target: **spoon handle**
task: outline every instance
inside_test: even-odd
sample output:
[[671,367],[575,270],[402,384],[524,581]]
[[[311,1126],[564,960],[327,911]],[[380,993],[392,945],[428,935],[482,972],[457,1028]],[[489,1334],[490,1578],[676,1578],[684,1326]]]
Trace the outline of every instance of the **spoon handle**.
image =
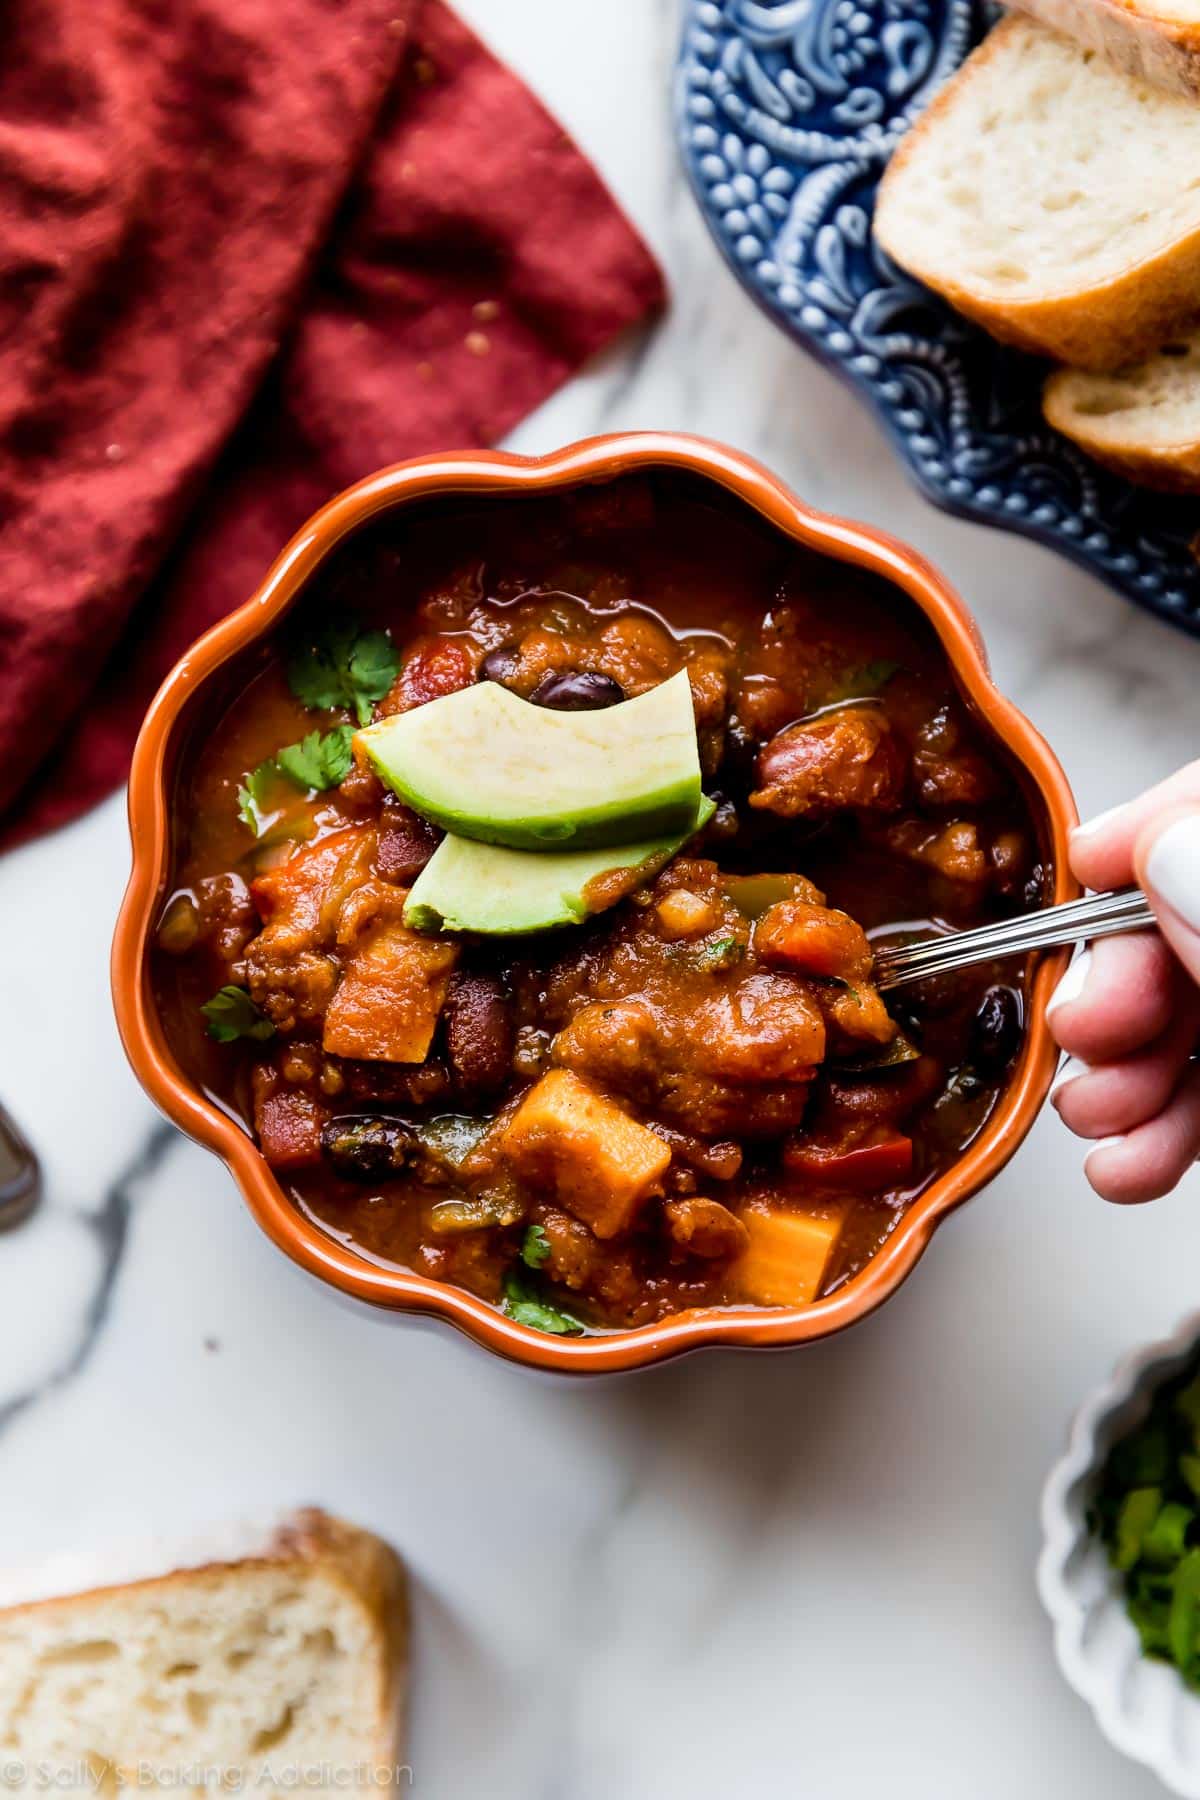
[[964,932],[943,934],[919,943],[878,950],[875,961],[876,984],[882,991],[986,961],[1154,927],[1154,914],[1144,894],[1136,888],[1092,895]]

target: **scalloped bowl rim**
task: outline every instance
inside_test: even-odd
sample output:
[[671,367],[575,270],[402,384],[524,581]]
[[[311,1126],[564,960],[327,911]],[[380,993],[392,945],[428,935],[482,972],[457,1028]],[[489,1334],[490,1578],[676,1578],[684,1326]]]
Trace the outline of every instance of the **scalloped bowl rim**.
[[1045,1004],[1068,958],[1064,951],[1046,957],[1034,976],[1025,1049],[998,1107],[963,1157],[913,1202],[890,1237],[862,1270],[834,1294],[803,1309],[696,1308],[649,1326],[576,1338],[553,1338],[517,1324],[488,1303],[450,1285],[373,1262],[320,1230],[292,1206],[245,1127],[206,1098],[176,1065],[165,1040],[150,991],[147,950],[169,863],[168,750],[181,716],[201,682],[274,627],[333,548],[375,515],[430,496],[547,492],[643,470],[677,469],[705,478],[732,494],[785,537],[850,565],[865,568],[898,586],[929,619],[961,687],[1039,795],[1055,869],[1055,900],[1073,897],[1079,891],[1067,868],[1067,836],[1078,815],[1064,773],[1039,732],[993,684],[981,638],[964,601],[921,555],[879,530],[812,510],[759,463],[710,440],[675,433],[639,432],[590,439],[537,458],[496,451],[468,451],[413,459],[372,475],[330,500],[291,539],[250,599],[197,640],[167,677],[147,712],[134,752],[128,791],[133,864],[113,943],[112,984],[118,1027],[127,1055],[143,1086],[173,1123],[224,1159],[260,1227],[294,1262],[344,1293],[386,1308],[441,1317],[490,1350],[532,1367],[579,1374],[624,1371],[702,1346],[785,1347],[830,1336],[874,1310],[898,1288],[919,1260],[937,1224],[1000,1172],[1026,1135],[1048,1090],[1058,1058],[1045,1021]]
[[[1090,1540],[1084,1509],[1084,1495],[1109,1447],[1104,1435],[1117,1414],[1143,1395],[1147,1396],[1185,1364],[1200,1343],[1200,1309],[1187,1314],[1169,1335],[1123,1354],[1109,1377],[1082,1401],[1071,1422],[1066,1450],[1051,1469],[1043,1489],[1040,1511],[1044,1540],[1036,1571],[1038,1595],[1053,1624],[1055,1655],[1066,1681],[1089,1707],[1104,1738],[1123,1754],[1151,1769],[1167,1787],[1187,1800],[1200,1800],[1200,1758],[1186,1763],[1171,1740],[1164,1721],[1136,1717],[1107,1673],[1087,1652],[1087,1616],[1068,1565]],[[1184,1687],[1167,1664],[1154,1664],[1176,1686],[1176,1700],[1200,1712],[1200,1698]],[[1106,1604],[1125,1617],[1124,1602],[1115,1582]]]

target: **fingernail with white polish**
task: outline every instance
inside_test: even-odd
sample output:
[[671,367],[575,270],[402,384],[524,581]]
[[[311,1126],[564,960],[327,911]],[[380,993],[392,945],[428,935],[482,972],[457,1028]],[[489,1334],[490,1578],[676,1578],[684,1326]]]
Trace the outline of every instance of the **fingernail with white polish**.
[[1178,818],[1166,828],[1154,842],[1145,863],[1145,884],[1191,927],[1200,931],[1200,812]]
[[1091,1073],[1091,1066],[1079,1058],[1068,1057],[1064,1061],[1053,1083],[1048,1097],[1052,1102],[1065,1087],[1073,1081]]
[[1084,950],[1071,964],[1061,979],[1047,1006],[1047,1014],[1052,1013],[1056,1008],[1074,1001],[1081,996],[1091,968],[1092,954],[1090,950]]
[[1085,1174],[1088,1170],[1093,1158],[1100,1152],[1110,1148],[1122,1145],[1127,1141],[1124,1135],[1119,1134],[1106,1137],[1095,1143],[1090,1150],[1084,1161]]
[[1072,839],[1087,838],[1113,824],[1128,808],[1129,803],[1125,802],[1106,810],[1093,818],[1078,825],[1071,833]]

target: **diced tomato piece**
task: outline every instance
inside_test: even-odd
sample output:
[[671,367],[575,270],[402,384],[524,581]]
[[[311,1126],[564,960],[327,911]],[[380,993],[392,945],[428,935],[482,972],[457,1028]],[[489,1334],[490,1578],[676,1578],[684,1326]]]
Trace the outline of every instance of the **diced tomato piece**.
[[321,1160],[321,1133],[325,1116],[323,1108],[305,1093],[284,1089],[256,1096],[255,1120],[260,1146],[267,1161],[276,1169],[288,1170],[314,1165]]
[[404,712],[472,685],[476,676],[471,652],[461,640],[435,635],[418,639],[406,654],[402,669],[380,708],[382,716]]
[[886,1190],[905,1181],[913,1170],[913,1144],[910,1138],[886,1127],[875,1127],[860,1137],[838,1143],[826,1143],[801,1137],[786,1145],[781,1153],[784,1166],[789,1172],[825,1186],[866,1192]]

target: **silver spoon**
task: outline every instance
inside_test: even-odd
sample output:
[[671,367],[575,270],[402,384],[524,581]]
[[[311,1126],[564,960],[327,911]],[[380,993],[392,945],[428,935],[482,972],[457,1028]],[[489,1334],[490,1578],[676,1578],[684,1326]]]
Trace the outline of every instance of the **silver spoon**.
[[1087,895],[1082,898],[960,933],[952,932],[914,944],[877,949],[875,956],[875,983],[880,990],[887,990],[986,961],[1151,928],[1156,920],[1146,896],[1138,888],[1113,892]]

